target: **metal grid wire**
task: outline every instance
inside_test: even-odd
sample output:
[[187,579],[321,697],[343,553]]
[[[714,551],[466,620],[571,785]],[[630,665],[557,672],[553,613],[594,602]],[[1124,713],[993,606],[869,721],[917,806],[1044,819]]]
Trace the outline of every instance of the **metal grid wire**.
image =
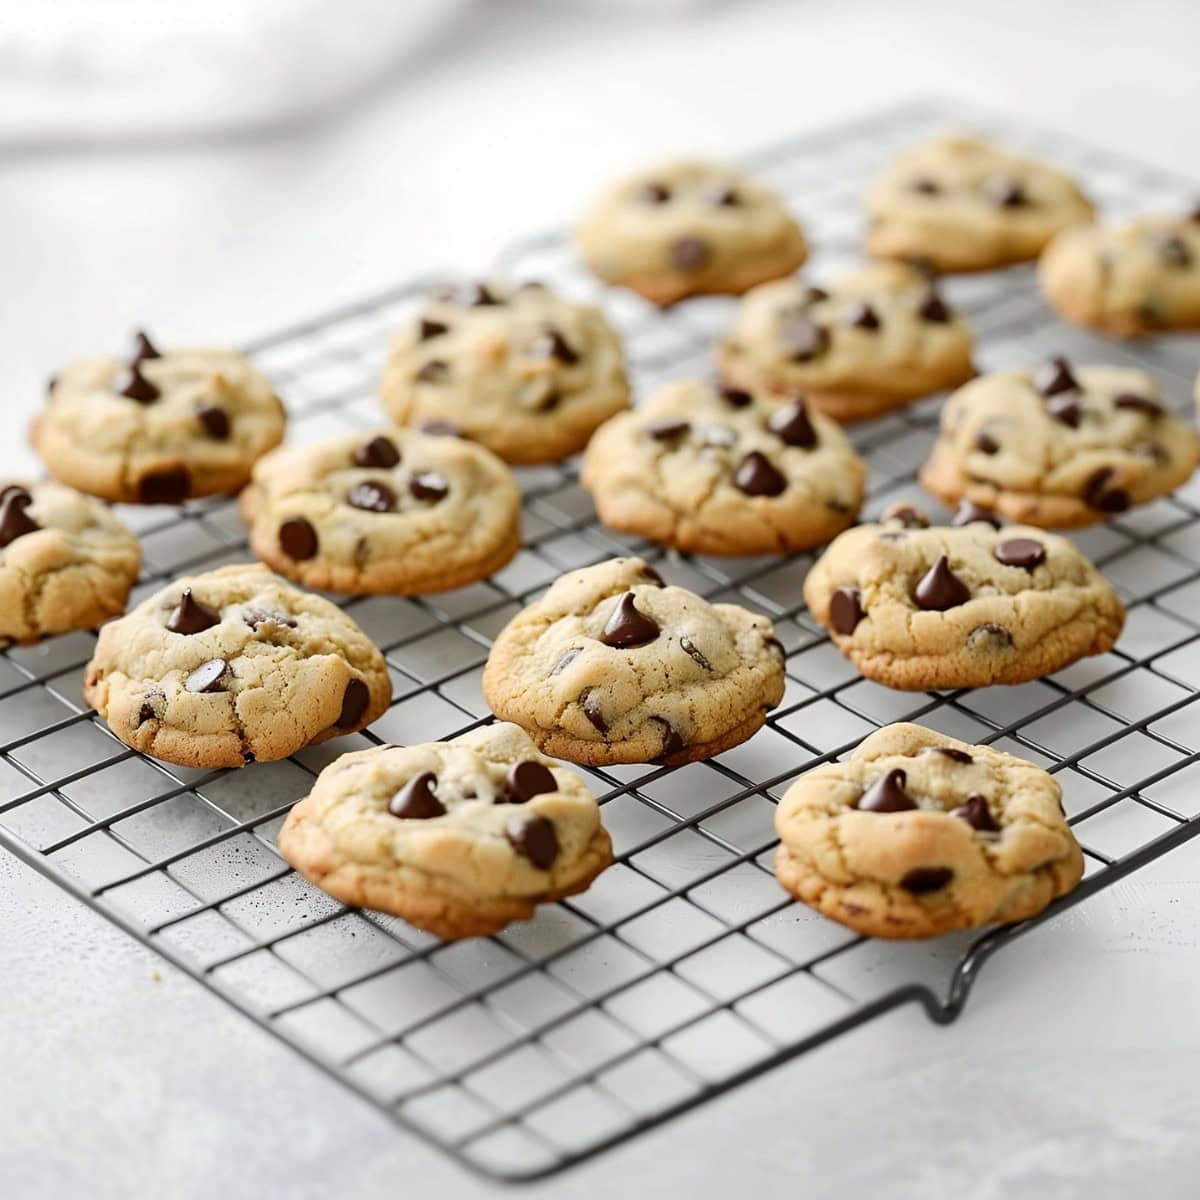
[[[1020,687],[905,695],[861,679],[810,619],[799,597],[811,555],[734,560],[673,556],[599,526],[573,463],[518,471],[525,496],[525,548],[490,581],[426,599],[338,599],[386,653],[396,690],[391,708],[369,731],[242,771],[192,771],[154,762],[119,744],[81,702],[80,683],[94,638],[81,633],[0,655],[0,842],[411,1129],[478,1171],[499,1179],[537,1178],[619,1142],[900,1004],[916,1000],[939,1022],[956,1017],[983,960],[1030,925],[916,945],[864,940],[789,900],[772,876],[773,804],[797,773],[847,752],[878,725],[908,719],[1045,764],[1063,784],[1067,812],[1087,855],[1085,882],[1043,920],[1200,832],[1200,619],[1200,482],[1075,537],[1130,604],[1127,628],[1115,651]],[[478,686],[490,639],[560,572],[633,550],[655,561],[669,581],[770,614],[787,651],[787,696],[753,740],[706,763],[585,770],[615,842],[616,862],[588,891],[490,939],[445,945],[389,917],[344,908],[289,870],[273,848],[283,816],[333,757],[369,744],[446,738],[490,719]],[[279,384],[299,442],[381,423],[375,390],[388,339],[425,286],[416,282],[260,342],[250,350]],[[963,118],[960,106],[916,105],[782,146],[747,161],[786,196],[819,246],[814,279],[854,262],[862,184],[896,151]],[[1132,361],[1153,368],[1172,406],[1185,411],[1197,356],[1179,338],[1123,347],[1058,325],[1039,300],[1031,269],[947,281],[946,292],[978,330],[982,370],[1035,362],[1053,351],[1083,361]],[[605,292],[582,272],[562,234],[522,242],[503,257],[502,271],[601,301],[624,334],[639,394],[668,378],[711,373],[710,342],[731,316],[730,300],[696,300],[661,315],[632,297]],[[177,575],[249,557],[235,503],[226,499],[122,512],[141,534],[147,564],[135,600]],[[1061,137],[971,115],[970,125],[1077,172],[1108,216],[1192,202],[1190,185]],[[923,500],[913,477],[931,442],[939,398],[851,431],[872,472],[868,516],[895,499]]]

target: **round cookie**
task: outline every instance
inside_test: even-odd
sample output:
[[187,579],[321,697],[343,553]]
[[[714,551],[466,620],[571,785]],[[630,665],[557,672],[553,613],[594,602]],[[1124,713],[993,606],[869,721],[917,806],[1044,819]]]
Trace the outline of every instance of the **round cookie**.
[[747,391],[696,381],[672,383],[635,411],[618,415],[601,427],[587,447],[580,479],[592,494],[601,520],[612,529],[640,534],[662,544],[693,553],[726,555],[787,552],[819,545],[852,523],[861,505],[866,469],[835,422],[809,409],[802,398],[780,405]]
[[877,524],[860,525],[837,538],[807,574],[803,596],[813,616],[863,676],[900,690],[930,690],[1020,683],[1054,673],[1083,656],[1107,652],[1114,645],[1124,623],[1124,609],[1114,590],[1068,539],[1028,526],[1003,527],[990,513],[966,505],[949,527],[929,527],[921,513],[902,505]]
[[1110,367],[1073,367],[1059,357],[1032,371],[1010,371],[979,377],[952,395],[941,411],[939,438],[919,474],[922,485],[949,506],[964,498],[1013,520],[1045,527],[1082,527],[1168,493],[1190,478],[1200,455],[1200,445],[1190,425],[1163,409],[1152,376],[1140,370]]
[[749,738],[763,723],[767,711],[779,703],[784,691],[783,651],[767,619],[730,604],[711,604],[681,587],[667,586],[641,558],[616,559],[561,576],[540,600],[518,613],[496,638],[481,681],[486,701],[498,717],[521,725],[544,752],[581,764],[657,762],[675,765],[713,756]]
[[305,746],[365,728],[386,709],[393,689],[383,656],[354,621],[331,602],[293,587],[260,564],[237,564],[172,582],[120,619],[103,627],[84,679],[84,697],[121,741],[142,752],[182,766],[216,768],[284,758]]
[[869,190],[864,200],[870,217],[865,246],[871,257],[921,262],[946,273],[986,270],[1035,259],[1053,236],[1069,226],[1092,220],[1093,207],[1072,179],[1050,166],[1003,151],[982,140],[963,136],[940,136],[898,157]]
[[1030,918],[1075,887],[1083,873],[1083,854],[1062,813],[1060,787],[1051,775],[1036,765],[985,746],[971,745],[913,724],[892,724],[868,736],[844,762],[827,763],[804,774],[785,793],[776,811],[776,828],[781,841],[774,866],[784,889],[819,912],[862,934],[891,939],[922,938]]
[[268,379],[239,354],[220,349],[183,349],[161,353],[140,333],[134,353],[128,363],[112,357],[79,361],[65,367],[51,383],[44,412],[34,419],[30,440],[51,473],[63,483],[113,502],[177,504],[190,497],[236,492],[247,482],[254,462],[283,439],[285,412]]
[[716,348],[721,377],[738,386],[804,392],[814,406],[841,422],[874,418],[941,389],[958,385],[974,375],[970,327],[948,307],[928,278],[902,264],[878,264],[836,279],[826,287],[814,287],[794,278],[766,283],[752,290],[741,301],[731,330]]
[[45,636],[91,628],[124,611],[129,592],[139,573],[142,556],[136,539],[104,504],[52,481],[0,481],[0,640],[29,644]]
[[480,445],[450,437],[433,436],[413,429],[392,429],[338,437],[308,446],[275,450],[257,463],[251,484],[241,494],[240,503],[255,554],[279,573],[311,587],[351,594],[376,593],[411,595],[448,590],[485,578],[505,565],[519,549],[521,496],[511,473],[500,460]]
[[800,227],[774,192],[739,172],[711,163],[683,161],[662,164],[617,183],[596,201],[577,229],[577,244],[590,269],[605,282],[629,288],[653,303],[664,307],[690,296],[705,294],[739,294],[764,281],[789,274],[803,264],[809,251]]
[[600,821],[597,803],[576,773],[541,755],[527,735],[513,724],[480,727],[448,742],[379,747],[342,756],[320,773],[311,793],[292,809],[279,835],[279,852],[303,875],[342,902],[390,913],[445,940],[493,934],[512,921],[531,918],[537,905],[583,891],[611,861],[611,841]]
[[515,287],[491,282],[444,289],[430,297],[415,320],[395,337],[383,380],[380,401],[397,423],[454,431],[479,442],[510,463],[525,464],[555,461],[580,451],[597,426],[629,404],[629,390],[620,340],[599,309],[569,302],[536,283]]
[[1142,217],[1116,228],[1091,226],[1063,231],[1048,245],[1039,263],[1039,283],[1048,302],[1064,319],[1101,332],[1130,338],[1163,331],[1200,329],[1200,208],[1187,217],[1157,215]]

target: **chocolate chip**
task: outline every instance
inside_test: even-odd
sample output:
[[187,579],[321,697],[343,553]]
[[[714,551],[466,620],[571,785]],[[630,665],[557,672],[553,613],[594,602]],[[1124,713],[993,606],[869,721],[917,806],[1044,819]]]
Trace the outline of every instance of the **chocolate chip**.
[[643,202],[655,205],[667,203],[671,198],[672,193],[668,186],[656,182],[651,182],[644,185],[637,194],[637,198]]
[[428,435],[433,436],[464,437],[462,430],[450,421],[439,419],[432,419],[421,423],[418,427],[420,431]]
[[928,611],[944,611],[967,602],[970,598],[970,591],[950,570],[947,556],[944,554],[939,556],[935,563],[917,584],[914,590],[914,598],[919,607]]
[[733,408],[740,409],[752,405],[753,397],[749,391],[726,385],[719,385],[717,390],[721,398]]
[[40,525],[27,514],[26,510],[32,502],[32,495],[24,489],[17,487],[5,489],[0,506],[0,547],[6,547],[18,538],[41,529]]
[[664,718],[657,717],[652,718],[664,727],[663,746],[658,756],[653,760],[660,763],[669,758],[680,753],[686,749],[686,743],[677,731]]
[[430,819],[444,815],[446,810],[436,796],[437,776],[432,772],[427,771],[419,774],[408,782],[389,802],[388,811],[394,816],[401,819]]
[[886,813],[914,810],[919,806],[904,790],[907,782],[906,771],[898,768],[889,771],[877,779],[863,792],[856,805],[858,810],[879,813]]
[[363,680],[355,678],[348,681],[343,696],[342,708],[335,723],[338,728],[347,729],[356,726],[365,712],[370,700],[369,688]]
[[650,423],[646,428],[646,433],[655,440],[662,441],[671,441],[687,433],[690,428],[689,422],[685,420],[673,419],[665,419]]
[[229,416],[223,408],[215,405],[203,405],[196,410],[196,415],[208,436],[221,441],[227,440],[230,434],[231,426]]
[[742,460],[736,469],[733,481],[736,487],[746,495],[755,496],[778,496],[787,489],[787,480],[760,451],[751,451]]
[[954,527],[964,527],[973,523],[982,522],[990,525],[997,530],[1001,527],[1002,522],[993,512],[968,499],[963,499],[950,520],[950,525]]
[[508,772],[502,802],[518,804],[526,802],[538,795],[558,791],[559,786],[553,774],[544,764],[531,760],[526,760],[513,765]]
[[786,445],[808,449],[817,446],[818,438],[807,412],[806,404],[802,399],[798,399],[791,404],[774,412],[768,420],[768,429],[782,440]]
[[990,456],[993,455],[999,451],[999,445],[993,437],[985,431],[981,431],[976,436],[974,443],[974,448],[980,452]]
[[242,618],[249,627],[256,632],[264,625],[274,625],[280,628],[294,628],[298,625],[296,619],[288,615],[256,608],[252,608],[243,611]]
[[736,431],[726,425],[718,424],[707,424],[697,428],[698,438],[702,446],[721,448],[729,448],[735,445],[738,439]]
[[926,176],[919,176],[910,180],[908,186],[910,190],[922,195],[936,195],[940,194],[942,189],[936,181]]
[[672,266],[685,271],[696,271],[706,265],[710,256],[710,251],[706,242],[696,236],[686,236],[675,241],[670,247],[669,258]]
[[563,671],[578,656],[581,651],[579,647],[572,647],[565,652],[554,665],[549,673],[550,677],[554,677]]
[[855,588],[842,587],[834,591],[830,599],[829,618],[835,632],[844,636],[850,635],[866,615],[861,605],[861,592]]
[[882,521],[897,521],[908,529],[929,528],[929,521],[925,514],[906,502],[895,502],[887,507],[880,516]]
[[967,635],[967,646],[973,650],[988,649],[998,649],[1011,647],[1012,643],[1011,633],[1003,627],[992,623],[986,623],[973,628]]
[[645,645],[653,641],[659,636],[660,628],[656,622],[636,607],[634,593],[626,592],[621,596],[609,617],[600,635],[600,641],[613,648],[628,649]]
[[186,498],[191,486],[190,472],[184,466],[166,471],[148,474],[142,477],[138,485],[139,501],[148,504],[179,504]]
[[359,467],[387,469],[398,465],[401,460],[399,450],[391,439],[380,434],[356,448],[353,455],[353,463]]
[[561,396],[557,390],[552,390],[548,392],[537,406],[537,411],[542,412],[547,412],[552,411],[558,407],[561,401]]
[[949,323],[953,317],[953,312],[935,289],[929,288],[918,303],[915,311],[920,318],[930,323],[936,323],[940,324]]
[[817,357],[827,349],[829,341],[828,335],[824,328],[803,314],[791,314],[785,318],[780,327],[779,338],[780,347],[784,355],[793,361],[806,361]]
[[870,304],[862,300],[855,300],[847,307],[842,317],[843,324],[850,327],[873,331],[880,329],[880,321],[878,315]]
[[1001,827],[992,815],[986,799],[981,795],[976,793],[969,796],[964,804],[951,810],[950,815],[964,820],[977,831],[998,832]]
[[1153,418],[1157,418],[1163,415],[1164,409],[1160,404],[1146,397],[1130,393],[1121,393],[1113,397],[1113,403],[1115,408],[1141,412]]
[[824,289],[818,286],[810,285],[805,288],[804,303],[811,305],[829,299],[829,293]]
[[438,472],[419,472],[411,477],[409,484],[409,490],[412,496],[418,499],[436,502],[445,498],[449,491],[449,485],[446,479]]
[[640,573],[644,579],[659,587],[665,587],[666,583],[662,576],[654,567],[644,562],[641,567]]
[[434,383],[443,382],[449,375],[449,365],[443,360],[432,359],[426,362],[416,373],[415,380],[426,383]]
[[938,754],[960,764],[969,764],[973,762],[972,756],[968,753],[953,747],[935,746],[926,746],[918,753],[923,754]]
[[1019,180],[1005,174],[995,174],[985,179],[981,188],[984,198],[996,207],[1005,208],[1021,207],[1030,203]]
[[46,391],[47,397],[51,396],[57,386],[58,380],[58,375],[51,375],[48,379],[46,385]]
[[211,659],[202,664],[189,675],[185,684],[186,690],[193,693],[211,693],[222,690],[221,683],[228,669],[228,663],[221,659]]
[[1033,386],[1044,397],[1049,397],[1062,392],[1079,391],[1079,384],[1074,376],[1066,359],[1058,355],[1036,369],[1032,378]]
[[112,385],[114,392],[143,405],[151,404],[159,398],[161,393],[157,387],[143,376],[136,360],[116,380]]
[[1031,571],[1045,561],[1046,553],[1044,545],[1036,540],[1029,538],[1016,538],[1001,542],[994,549],[993,553],[996,560],[1004,565],[1021,568]]
[[542,816],[515,818],[506,825],[505,836],[515,851],[527,859],[534,867],[545,870],[552,866],[559,854],[559,845],[555,829],[551,821]]
[[779,655],[781,661],[786,660],[787,654],[786,650],[782,642],[777,637],[769,636],[764,639],[764,646]]
[[1176,234],[1166,231],[1159,231],[1151,235],[1152,244],[1160,260],[1169,267],[1177,269],[1185,269],[1192,265],[1193,257],[1187,243]]
[[1128,494],[1123,489],[1107,487],[1109,481],[1116,473],[1113,467],[1101,467],[1092,473],[1084,483],[1082,495],[1086,503],[1097,510],[1111,514],[1125,511],[1129,507],[1130,501]]
[[137,727],[150,720],[157,719],[157,715],[154,709],[150,703],[144,702],[140,708],[136,722]]
[[185,588],[182,593],[180,601],[169,617],[166,627],[169,631],[183,635],[195,635],[220,623],[221,617],[219,613],[196,600],[191,588]]
[[580,704],[585,716],[597,731],[604,735],[608,730],[608,726],[603,714],[600,709],[599,701],[593,690],[589,690],[580,697]]
[[734,186],[726,184],[714,184],[704,190],[704,198],[709,204],[719,207],[736,207],[740,205],[742,199]]
[[138,329],[134,336],[134,353],[131,360],[132,364],[139,364],[144,361],[161,358],[161,354],[144,331]]
[[1077,393],[1072,392],[1055,395],[1045,402],[1047,411],[1052,418],[1072,428],[1078,428],[1082,418],[1082,410]]
[[951,882],[954,876],[953,869],[942,867],[929,867],[910,870],[900,881],[900,886],[915,894],[924,894],[939,890]]
[[710,672],[712,668],[709,660],[688,636],[680,635],[679,642],[681,649],[703,669]]
[[281,522],[278,535],[280,547],[287,556],[297,561],[308,560],[316,555],[319,543],[317,533],[313,525],[304,517],[293,517]]
[[449,331],[449,326],[445,323],[427,318],[421,318],[417,325],[418,341],[426,341],[445,334]]
[[579,362],[580,356],[559,331],[553,328],[547,328],[532,344],[531,351],[536,357],[555,360],[565,365],[573,365]]
[[381,514],[396,511],[397,496],[390,487],[380,481],[360,481],[351,488],[346,498],[347,504],[357,509]]
[[485,284],[476,282],[444,290],[437,297],[445,302],[458,304],[467,307],[497,306],[502,304],[501,300],[491,292]]

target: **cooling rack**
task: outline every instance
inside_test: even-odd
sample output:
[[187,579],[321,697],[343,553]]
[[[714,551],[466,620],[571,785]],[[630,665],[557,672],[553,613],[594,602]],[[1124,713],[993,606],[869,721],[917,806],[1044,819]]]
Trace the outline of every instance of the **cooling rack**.
[[[632,1137],[896,1006],[916,1002],[938,1023],[955,1019],[985,960],[1012,939],[1200,833],[1200,482],[1075,537],[1129,604],[1129,623],[1115,651],[1020,687],[905,695],[860,679],[810,619],[799,598],[810,555],[733,560],[673,556],[599,526],[573,463],[518,471],[524,495],[524,549],[490,581],[427,599],[338,599],[385,651],[396,690],[391,708],[369,731],[237,772],[169,768],[122,746],[83,705],[79,687],[95,638],[81,633],[0,654],[0,843],[405,1126],[480,1173],[501,1180],[537,1179]],[[489,643],[509,617],[563,571],[632,551],[652,559],[669,581],[770,614],[787,651],[788,693],[753,740],[706,763],[585,770],[615,841],[615,864],[588,890],[491,939],[444,945],[397,920],[340,906],[292,872],[273,849],[284,814],[337,754],[371,744],[446,738],[490,719],[478,686]],[[797,773],[850,751],[873,728],[906,719],[1018,753],[1055,771],[1088,865],[1082,886],[1037,920],[1012,928],[912,945],[865,940],[789,901],[771,874],[773,804]],[[750,155],[746,162],[786,196],[818,246],[813,278],[854,263],[861,187],[890,155],[926,135],[962,123],[1076,172],[1108,216],[1193,203],[1194,185],[1060,135],[935,103],[921,102]],[[389,336],[430,281],[415,281],[269,337],[248,348],[285,396],[297,442],[381,423],[374,395]],[[1082,361],[1133,362],[1153,369],[1173,407],[1186,412],[1198,355],[1182,338],[1124,347],[1063,326],[1044,308],[1029,268],[947,281],[946,292],[977,328],[982,370],[1031,363],[1057,352]],[[711,373],[710,342],[731,316],[730,300],[698,299],[661,314],[632,297],[604,291],[579,269],[566,236],[557,232],[518,243],[501,256],[500,271],[601,302],[624,335],[638,392],[674,376]],[[146,562],[135,601],[176,575],[249,558],[234,501],[221,499],[168,509],[123,509],[142,539]],[[871,470],[868,517],[896,498],[922,501],[914,475],[931,442],[939,398],[850,432]]]

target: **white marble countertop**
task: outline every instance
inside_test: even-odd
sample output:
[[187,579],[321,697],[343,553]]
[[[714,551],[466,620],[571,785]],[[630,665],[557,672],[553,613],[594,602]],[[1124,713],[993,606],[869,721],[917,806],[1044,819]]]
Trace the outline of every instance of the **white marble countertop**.
[[[688,20],[633,17],[619,8],[489,1],[392,85],[320,125],[223,144],[18,156],[0,164],[0,263],[7,302],[0,340],[6,375],[3,410],[18,430],[39,402],[43,380],[64,357],[119,345],[143,322],[165,341],[240,341],[429,268],[477,269],[512,235],[562,223],[600,182],[633,163],[681,148],[732,153],[919,93],[949,94],[1075,132],[1200,178],[1200,116],[1191,102],[1200,10],[1188,3],[881,3],[730,3]],[[930,1198],[1193,1196],[1200,1163],[1200,1055],[1198,945],[1200,845],[1193,843],[1006,950],[986,967],[962,1021],[939,1029],[912,1008],[895,1013],[534,1191],[563,1198],[604,1194],[914,1196]],[[0,1195],[17,1197],[486,1195],[495,1192],[401,1131],[196,985],[9,857],[0,853]],[[0,472],[34,466],[16,436],[0,441]]]

